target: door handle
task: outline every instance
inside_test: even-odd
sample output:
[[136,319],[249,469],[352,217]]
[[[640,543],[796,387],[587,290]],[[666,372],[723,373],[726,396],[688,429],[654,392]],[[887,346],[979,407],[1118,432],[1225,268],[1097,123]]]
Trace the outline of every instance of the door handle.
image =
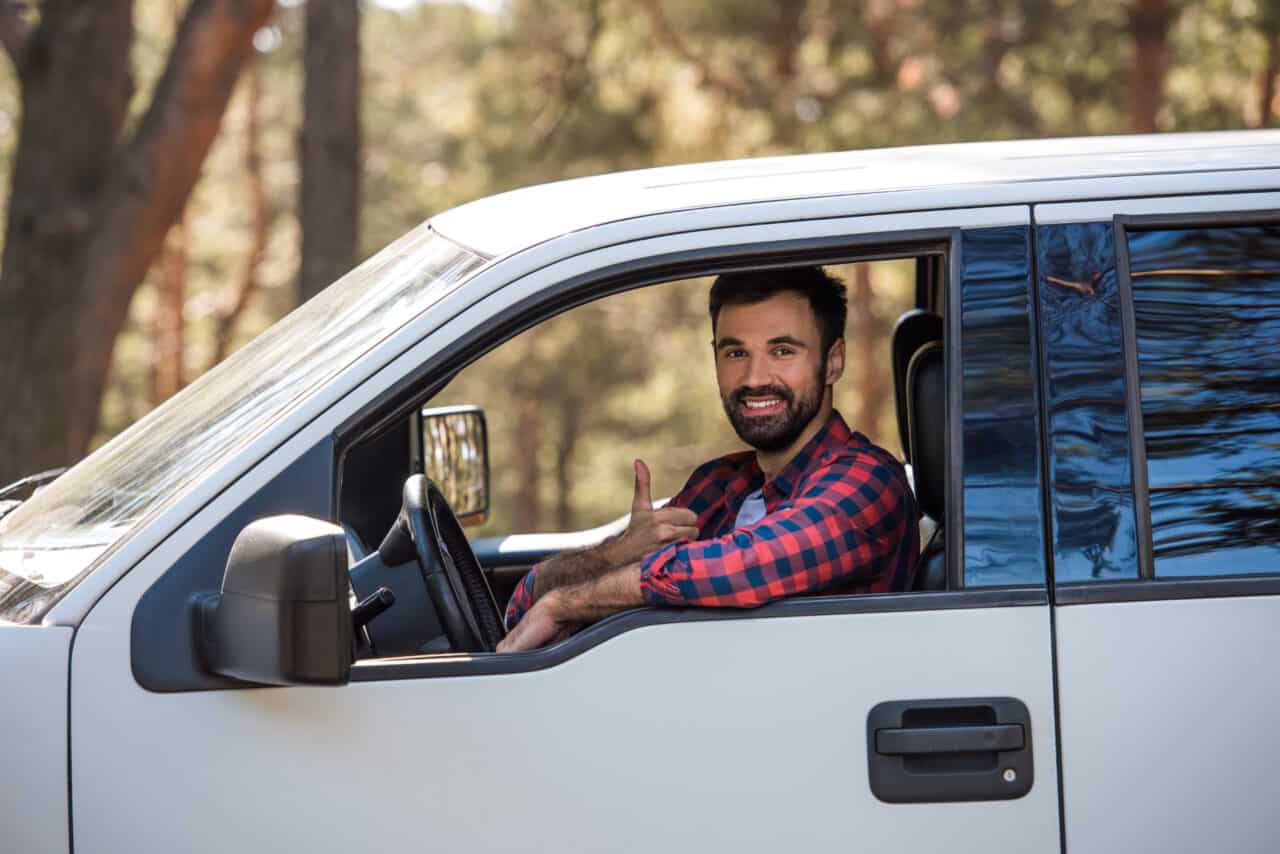
[[1021,725],[1013,724],[986,726],[946,726],[942,727],[879,729],[876,734],[876,751],[881,754],[894,755],[921,755],[928,754],[1017,750],[1024,748],[1024,732]]
[[877,798],[888,803],[913,803],[1017,799],[1030,791],[1034,780],[1030,715],[1025,703],[1010,697],[990,697],[882,702],[870,710],[867,719],[867,746],[870,789]]

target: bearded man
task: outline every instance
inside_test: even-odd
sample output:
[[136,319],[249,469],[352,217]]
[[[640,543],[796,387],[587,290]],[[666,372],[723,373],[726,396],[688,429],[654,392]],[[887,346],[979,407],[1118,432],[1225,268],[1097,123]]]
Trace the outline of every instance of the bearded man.
[[754,450],[730,454],[699,466],[679,493],[661,510],[651,507],[648,468],[638,459],[631,519],[625,532],[592,548],[556,556],[534,567],[517,588],[506,611],[508,636],[498,647],[500,653],[532,649],[562,637],[571,628],[637,606],[754,607],[784,596],[823,593],[866,593],[910,590],[918,552],[917,509],[902,465],[889,453],[850,429],[832,405],[833,387],[844,371],[847,304],[844,285],[817,267],[724,274],[716,279],[709,295],[717,380],[724,409],[739,437]]

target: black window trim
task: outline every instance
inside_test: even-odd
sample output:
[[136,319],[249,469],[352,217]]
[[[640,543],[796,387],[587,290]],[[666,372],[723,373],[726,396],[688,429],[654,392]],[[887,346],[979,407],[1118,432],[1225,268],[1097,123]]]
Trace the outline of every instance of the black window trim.
[[1248,595],[1280,595],[1280,573],[1194,577],[1155,575],[1153,533],[1150,508],[1148,472],[1137,347],[1136,319],[1127,233],[1207,227],[1236,227],[1256,225],[1280,225],[1280,210],[1253,210],[1184,214],[1114,215],[1112,222],[1117,280],[1120,293],[1122,337],[1124,350],[1126,408],[1129,424],[1131,465],[1134,496],[1135,530],[1138,548],[1139,576],[1138,581],[1083,582],[1055,587],[1055,603],[1065,604]]
[[963,471],[964,447],[963,437],[964,413],[963,388],[963,304],[962,295],[963,273],[963,249],[962,230],[956,229],[951,237],[947,262],[950,268],[947,272],[946,315],[944,319],[944,357],[946,361],[947,425],[945,474],[946,488],[944,559],[948,590],[965,590],[963,556],[965,552]]
[[1280,596],[1280,575],[1250,575],[1189,577],[1167,576],[1156,579],[1090,581],[1072,582],[1056,585],[1054,589],[1054,605],[1070,606],[1091,604],[1156,601],[1190,599],[1230,598],[1256,596]]
[[1139,580],[1154,579],[1153,545],[1147,472],[1144,416],[1141,405],[1141,390],[1136,337],[1136,318],[1125,223],[1118,215],[1113,222],[1113,246],[1117,285],[1119,291],[1124,372],[1125,405],[1129,434],[1129,443]]
[[963,584],[963,414],[961,355],[962,226],[784,240],[687,250],[623,262],[571,277],[503,309],[481,330],[470,333],[432,356],[340,425],[333,433],[335,452],[333,501],[339,503],[344,456],[355,443],[403,419],[444,388],[456,374],[501,343],[565,311],[612,294],[669,281],[727,271],[813,264],[825,265],[935,255],[946,258],[948,291],[946,336],[948,416],[947,441],[947,565],[949,591],[849,596],[805,597],[780,601],[749,611],[706,609],[638,609],[615,615],[548,649],[500,656],[425,656],[385,662],[371,661],[352,669],[352,681],[529,672],[549,667],[576,656],[620,633],[652,625],[720,619],[756,619],[787,616],[946,610],[966,608],[1048,605],[1048,579],[1038,584],[964,589]]
[[1047,350],[1042,332],[1041,279],[1039,256],[1038,225],[1033,207],[1030,225],[1030,284],[1028,297],[1030,305],[1029,317],[1034,376],[1033,382],[1038,426],[1040,493],[1040,510],[1044,528],[1043,545],[1043,556],[1046,574],[1051,590],[1056,584],[1055,519],[1054,494],[1055,482],[1052,476],[1051,456],[1053,451],[1052,434],[1047,390],[1049,371]]

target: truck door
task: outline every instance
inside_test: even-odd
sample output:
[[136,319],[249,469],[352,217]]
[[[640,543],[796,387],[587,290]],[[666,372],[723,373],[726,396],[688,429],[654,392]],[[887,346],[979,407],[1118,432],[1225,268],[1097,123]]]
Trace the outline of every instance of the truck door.
[[1275,851],[1280,823],[1271,795],[1280,746],[1274,723],[1280,699],[1271,653],[1280,647],[1280,317],[1280,194],[1256,193],[1037,207],[1035,211],[1039,298],[1052,474],[1053,569],[1061,720],[1065,833],[1070,851]]
[[[948,284],[929,306],[945,317],[945,393],[934,402],[943,450],[938,473],[947,589],[872,596],[808,597],[735,614],[644,609],[615,616],[550,649],[522,655],[430,655],[358,663],[347,687],[263,688],[210,680],[177,655],[160,681],[142,658],[187,643],[179,630],[149,637],[146,592],[167,577],[195,589],[215,579],[226,552],[204,543],[218,524],[255,496],[222,495],[103,596],[77,634],[72,660],[71,701],[73,825],[77,852],[279,850],[732,850],[1060,851],[1052,645],[1041,496],[1040,412],[1034,378],[1029,211],[1008,207],[705,229],[575,256],[528,274],[425,339],[418,364],[559,284],[662,262],[665,251],[742,261],[788,253],[802,264],[904,244],[941,248]],[[315,446],[370,395],[312,424],[277,455]],[[273,511],[289,510],[288,461],[269,457],[262,466],[276,473]],[[324,501],[313,492],[295,497],[301,507]]]

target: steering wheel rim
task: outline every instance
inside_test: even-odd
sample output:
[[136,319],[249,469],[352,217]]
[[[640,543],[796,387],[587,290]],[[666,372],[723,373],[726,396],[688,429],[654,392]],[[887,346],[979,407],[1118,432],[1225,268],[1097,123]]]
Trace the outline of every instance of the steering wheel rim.
[[437,485],[424,475],[416,474],[406,480],[403,492],[402,518],[414,549],[427,591],[452,648],[459,652],[492,652],[505,634],[500,613],[479,563],[445,497]]

